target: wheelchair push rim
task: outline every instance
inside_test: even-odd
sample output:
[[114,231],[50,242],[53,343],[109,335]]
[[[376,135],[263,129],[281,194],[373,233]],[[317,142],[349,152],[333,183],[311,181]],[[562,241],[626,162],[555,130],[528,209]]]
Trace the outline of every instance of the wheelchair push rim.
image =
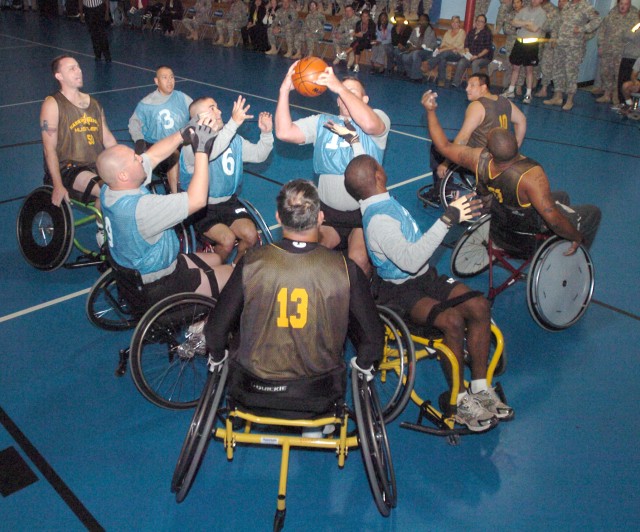
[[475,192],[475,176],[469,172],[457,165],[451,165],[447,170],[445,176],[440,183],[439,194],[442,207],[446,210],[451,202],[460,197]]
[[563,255],[572,244],[568,241],[555,236],[546,240],[534,256],[527,280],[527,303],[533,319],[540,327],[554,332],[563,330],[571,326],[581,319],[590,304],[595,284],[594,267],[588,251],[583,246],[579,246],[575,254],[568,256]]
[[208,373],[208,358],[203,336],[197,336],[198,331],[192,328],[204,325],[215,305],[215,299],[200,294],[183,293],[170,296],[155,304],[144,314],[134,332],[130,348],[131,371],[134,382],[141,394],[152,403],[163,408],[180,410],[192,408],[197,404],[205,385]]
[[18,245],[22,255],[31,266],[44,271],[52,271],[64,265],[70,254],[74,243],[75,230],[71,208],[67,202],[63,201],[59,207],[52,204],[53,187],[43,186],[36,189],[27,196],[19,212],[16,225]]
[[490,258],[488,250],[491,216],[488,214],[483,216],[469,227],[465,231],[458,241],[451,255],[451,269],[454,275],[458,277],[463,278],[474,276],[486,271],[489,267]]
[[112,331],[118,331],[127,330],[135,327],[139,317],[133,313],[125,299],[120,295],[113,270],[109,267],[99,278],[93,286],[87,299],[86,308],[86,313],[90,322],[99,328]]

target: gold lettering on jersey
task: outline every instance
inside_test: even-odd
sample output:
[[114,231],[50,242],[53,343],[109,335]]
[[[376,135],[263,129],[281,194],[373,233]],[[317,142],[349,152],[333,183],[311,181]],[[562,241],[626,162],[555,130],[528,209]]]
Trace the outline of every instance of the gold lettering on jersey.
[[[286,328],[290,327],[296,329],[301,329],[306,325],[308,316],[308,292],[303,288],[294,288],[289,298],[288,288],[284,287],[279,290],[277,297],[279,307],[276,325],[280,328]],[[289,315],[288,308],[289,301],[295,304],[295,310],[293,314]]]
[[500,114],[498,117],[500,128],[504,129],[508,129],[508,119],[506,115],[504,114]]
[[81,117],[69,125],[69,129],[75,133],[82,133],[95,132],[99,131],[99,123],[97,119],[84,113]]
[[503,203],[503,196],[501,190],[496,188],[491,187],[487,187],[488,189],[498,201],[499,203]]

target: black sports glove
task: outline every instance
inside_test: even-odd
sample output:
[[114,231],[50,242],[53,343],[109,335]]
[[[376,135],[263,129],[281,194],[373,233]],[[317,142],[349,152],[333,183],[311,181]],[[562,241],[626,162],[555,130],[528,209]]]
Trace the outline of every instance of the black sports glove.
[[135,142],[134,149],[136,155],[142,155],[146,150],[146,143],[143,138]]
[[192,137],[192,145],[194,153],[202,152],[210,154],[215,140],[215,132],[210,127],[202,125],[198,125],[194,130]]
[[476,198],[475,193],[474,193],[457,198],[455,201],[451,202],[444,213],[440,218],[448,227],[461,222],[467,221],[479,214],[482,204],[481,200]]
[[326,122],[323,127],[336,134],[342,138],[351,145],[360,141],[359,136],[354,127],[349,120],[345,120],[344,126],[338,125],[331,121]]
[[197,115],[189,120],[186,126],[179,130],[182,136],[184,144],[193,144],[193,139],[194,131],[198,124],[199,119]]

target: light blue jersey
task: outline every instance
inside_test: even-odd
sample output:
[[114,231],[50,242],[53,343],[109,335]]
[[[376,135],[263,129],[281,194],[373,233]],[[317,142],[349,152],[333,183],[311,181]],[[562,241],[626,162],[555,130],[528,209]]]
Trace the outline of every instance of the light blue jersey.
[[[362,217],[365,239],[367,241],[367,232],[368,226],[375,215],[386,215],[400,222],[401,230],[403,235],[408,242],[415,243],[423,236],[417,224],[409,212],[399,203],[393,198],[368,205]],[[405,279],[411,276],[396,266],[392,261],[387,258],[383,258],[373,253],[369,253],[370,258],[378,274],[383,280],[400,279]]]
[[[142,276],[168,268],[175,261],[179,251],[179,240],[173,230],[165,230],[158,241],[151,244],[143,238],[138,229],[136,219],[136,210],[139,200],[144,196],[151,193],[145,188],[141,188],[139,194],[124,195],[109,207],[105,197],[106,186],[104,184],[100,192],[105,231],[108,241],[109,251],[116,263],[127,268],[138,270]],[[122,254],[122,250],[127,250],[126,254]]]
[[[347,166],[353,157],[353,151],[348,142],[322,126],[328,121],[332,121],[337,124],[344,125],[344,121],[340,117],[322,114],[318,117],[314,155],[313,160],[315,174],[326,174],[343,175]],[[385,151],[377,146],[370,135],[366,134],[357,124],[351,122],[359,135],[361,144],[365,154],[372,156],[381,165]],[[324,149],[316,149],[320,146]]]
[[163,104],[149,104],[142,101],[136,106],[135,113],[142,123],[142,131],[145,141],[152,144],[174,133],[186,125],[189,120],[189,112],[186,97],[181,91],[174,91],[168,99]]
[[[242,144],[242,137],[235,135],[228,147],[220,156],[209,162],[209,198],[222,198],[231,196],[237,194],[242,185],[243,171]],[[188,169],[185,160],[184,149],[180,157],[180,179],[181,187],[186,191],[193,175]]]

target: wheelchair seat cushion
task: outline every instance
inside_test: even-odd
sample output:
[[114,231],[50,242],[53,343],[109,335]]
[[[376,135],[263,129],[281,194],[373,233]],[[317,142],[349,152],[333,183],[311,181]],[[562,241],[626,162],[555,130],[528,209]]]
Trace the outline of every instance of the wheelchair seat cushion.
[[346,390],[346,371],[343,367],[327,374],[302,379],[288,380],[268,380],[257,377],[235,362],[231,361],[230,366],[228,386],[228,393],[232,400],[256,415],[265,415],[289,419],[305,419],[314,418],[330,412],[335,412],[336,404],[341,402],[344,398]]

